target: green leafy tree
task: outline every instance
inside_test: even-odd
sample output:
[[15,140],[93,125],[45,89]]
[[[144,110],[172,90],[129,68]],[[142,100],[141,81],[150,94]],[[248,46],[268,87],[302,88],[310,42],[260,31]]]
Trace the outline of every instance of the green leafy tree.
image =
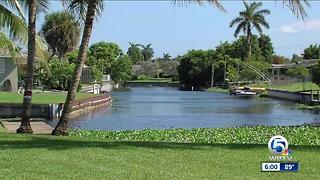
[[112,66],[113,64],[123,53],[120,47],[116,44],[114,43],[100,42],[92,45],[89,49],[89,51],[90,51],[88,60],[86,64],[89,66],[93,66],[94,65],[99,69],[105,74],[110,74],[112,71]]
[[258,41],[261,52],[262,57],[265,62],[271,62],[272,60],[272,58],[274,54],[274,49],[272,44],[271,39],[269,36],[265,35],[261,35],[258,39]]
[[288,75],[292,76],[305,77],[309,76],[309,74],[310,74],[308,69],[305,67],[301,65],[296,66],[298,67],[287,69],[289,70],[285,73]]
[[304,51],[303,58],[306,59],[319,59],[320,57],[320,45],[314,44],[316,45],[311,45],[307,48]]
[[112,69],[111,76],[114,81],[118,83],[123,83],[129,80],[131,80],[132,76],[132,67],[133,65],[131,59],[126,55],[124,55],[117,59],[112,65]]
[[150,46],[153,44],[149,44],[145,46],[140,44],[139,47],[140,45],[142,49],[141,52],[144,58],[144,61],[152,60],[150,59],[153,57],[154,53],[153,48]]
[[53,89],[64,90],[66,90],[65,91],[69,89],[71,83],[72,75],[75,65],[70,63],[66,61],[61,61],[57,59],[53,59],[55,60],[50,61],[49,67],[50,67],[51,76],[48,78],[47,82],[47,86],[48,86]]
[[272,58],[272,64],[284,64],[290,61],[289,60],[289,59],[286,58],[282,56],[274,55]]
[[171,60],[169,61],[160,61],[159,63],[161,71],[160,77],[168,78],[172,78],[174,80],[178,80],[178,76],[179,77],[177,66],[178,68],[179,62],[176,60]]
[[47,15],[46,15],[44,24],[42,25],[41,32],[49,47],[52,53],[52,55],[56,55],[60,58],[58,59],[63,59],[66,53],[71,51],[75,49],[78,45],[80,36],[80,26],[76,20],[74,16],[73,16],[69,13],[65,11],[61,11],[63,12],[58,12]]
[[246,38],[248,46],[248,50],[247,57],[251,57],[252,47],[252,30],[255,29],[261,34],[263,33],[262,27],[269,28],[269,24],[267,23],[265,19],[265,15],[269,15],[270,11],[266,9],[260,9],[262,5],[261,1],[260,3],[254,2],[249,4],[245,1],[244,0],[245,10],[240,12],[239,13],[239,17],[236,18],[231,21],[230,26],[231,27],[235,26],[237,23],[236,31],[235,29],[234,36],[237,37],[242,30],[245,35],[246,33]]
[[212,51],[195,50],[191,50],[185,55],[179,58],[179,63],[180,63],[178,67],[179,79],[180,83],[185,86],[188,90],[192,86],[196,88],[203,87],[204,87],[210,82],[211,72],[211,65],[213,61]]

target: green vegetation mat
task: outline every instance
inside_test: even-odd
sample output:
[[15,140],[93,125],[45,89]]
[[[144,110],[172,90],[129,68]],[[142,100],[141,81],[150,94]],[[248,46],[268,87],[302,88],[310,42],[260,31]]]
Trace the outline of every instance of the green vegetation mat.
[[[72,136],[66,137],[56,137],[40,135],[24,135],[0,133],[0,179],[18,179],[22,178],[33,179],[240,179],[268,179],[272,178],[277,179],[281,178],[292,179],[319,179],[320,159],[320,147],[307,145],[295,146],[290,144],[319,143],[319,131],[316,127],[305,127],[298,128],[273,128],[269,130],[261,127],[257,128],[258,132],[254,133],[255,128],[236,128],[231,135],[232,129],[227,129],[224,134],[222,129],[208,129],[204,135],[197,130],[192,130],[188,132],[198,132],[198,136],[194,133],[193,138],[198,139],[202,136],[217,137],[213,144],[196,143],[155,142],[162,139],[151,140],[157,132],[171,141],[183,141],[191,137],[180,132],[186,132],[181,130],[155,131],[147,130],[143,131],[144,137],[135,131],[122,133],[135,137],[131,139],[142,139],[151,141],[128,141],[129,136],[122,137],[112,136],[113,140],[104,139],[98,134],[91,133],[87,138],[83,133],[93,131],[82,131],[82,135],[73,130]],[[265,142],[269,139],[269,135],[281,134],[285,132],[290,143],[289,148],[293,150],[295,160],[299,161],[301,167],[298,173],[266,173],[260,172],[261,162],[267,161],[270,153]],[[240,139],[230,143],[231,137]],[[258,138],[258,133],[261,133],[261,138]],[[226,134],[227,141],[223,140]],[[260,142],[264,144],[255,144]]]
[[306,90],[320,90],[320,88],[317,84],[309,82],[304,82],[306,83],[292,83],[287,85],[273,86],[273,89],[277,89],[282,90],[290,91],[294,92]]
[[89,130],[73,129],[69,132],[71,136],[89,137],[95,137],[105,139],[131,141],[147,141],[168,142],[191,143],[209,143],[230,144],[234,143],[239,144],[266,144],[272,136],[280,134],[287,138],[291,145],[307,145],[314,146],[312,145],[320,146],[320,127],[305,125],[304,126],[290,127],[269,127],[265,126],[245,127],[226,128],[194,129],[187,130],[187,129],[152,130],[150,129],[130,131],[101,131]]
[[[46,104],[61,103],[65,102],[65,100],[67,95],[66,93],[50,92],[43,92],[39,93],[33,93],[32,102],[32,103],[37,104]],[[0,92],[0,103],[22,103],[23,97],[23,95],[21,94],[16,93]],[[79,100],[95,96],[94,94],[86,93],[77,93],[76,99]]]

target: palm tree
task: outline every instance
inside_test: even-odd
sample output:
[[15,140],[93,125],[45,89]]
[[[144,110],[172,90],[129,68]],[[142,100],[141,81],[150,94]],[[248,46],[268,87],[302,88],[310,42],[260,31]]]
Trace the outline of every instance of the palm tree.
[[168,53],[163,53],[163,58],[161,59],[166,60],[170,60],[171,59],[171,55]]
[[17,129],[17,133],[31,133],[33,132],[30,124],[30,119],[31,103],[33,84],[34,62],[36,50],[35,46],[36,42],[35,43],[36,37],[36,0],[30,0],[28,4],[28,49],[27,70],[27,74],[25,84],[25,91],[23,101],[23,108],[21,124],[19,128]]
[[270,14],[270,11],[266,9],[260,9],[262,5],[261,1],[260,3],[254,2],[249,4],[246,2],[244,2],[245,7],[244,11],[239,12],[239,17],[237,17],[231,21],[230,26],[231,27],[232,27],[237,24],[236,31],[235,29],[234,36],[237,37],[242,30],[246,35],[248,47],[248,59],[251,55],[252,41],[252,30],[255,29],[261,34],[263,33],[262,27],[269,28],[269,24],[266,21],[264,16]]
[[87,55],[88,46],[91,35],[94,20],[100,13],[103,9],[103,0],[71,0],[73,1],[68,1],[70,10],[77,10],[79,18],[84,17],[83,14],[85,11],[85,19],[84,26],[81,43],[78,56],[76,62],[76,66],[74,71],[72,80],[63,109],[62,114],[58,123],[54,130],[52,131],[52,135],[67,135],[68,133],[67,129],[71,111],[72,109],[81,75],[83,66]]
[[133,51],[134,49],[139,48],[139,44],[134,44],[136,43],[129,42],[129,46],[130,45],[127,51],[127,54],[130,55]]
[[127,54],[130,58],[132,60],[133,64],[135,64],[140,61],[144,59],[144,58],[139,47],[139,44],[137,44],[129,42],[130,47],[128,49]]
[[44,38],[49,46],[50,50],[51,48],[52,55],[56,55],[58,56],[60,60],[64,57],[66,53],[72,51],[78,46],[80,35],[80,26],[72,15],[66,11],[62,11],[64,12],[58,12],[50,14],[45,17],[45,21],[43,25],[42,24],[41,33],[43,34]]
[[139,44],[139,47],[140,45],[142,49],[141,52],[144,58],[144,62],[145,61],[151,60],[152,56],[153,58],[154,52],[152,47],[151,49],[151,45],[153,44],[147,44],[146,46]]
[[34,66],[34,65],[36,53],[36,40],[37,36],[36,31],[36,21],[37,7],[39,7],[38,11],[45,11],[45,10],[48,6],[48,2],[45,0],[40,1],[38,0],[29,0],[25,2],[28,7],[28,48],[27,69],[27,73],[25,83],[25,91],[23,101],[23,107],[21,123],[20,127],[17,129],[17,133],[33,133],[30,123],[31,99],[32,97],[33,82]]

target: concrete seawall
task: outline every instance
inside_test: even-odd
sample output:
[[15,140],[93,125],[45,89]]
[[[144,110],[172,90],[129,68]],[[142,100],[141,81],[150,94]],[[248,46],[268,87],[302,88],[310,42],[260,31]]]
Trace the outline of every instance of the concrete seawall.
[[[94,97],[92,97],[74,102],[71,114],[72,117],[75,117],[84,113],[87,113],[95,109],[96,109],[107,106],[112,103],[112,99],[110,95],[108,94],[104,94],[106,95],[101,95]],[[31,118],[42,118],[51,120],[53,119],[57,119],[61,116],[63,107],[63,103],[59,104],[33,104],[31,108]],[[4,103],[6,104],[0,104],[0,119],[14,118],[18,118],[21,116],[22,110],[22,104]]]
[[294,92],[279,90],[268,89],[268,95],[269,97],[274,98],[286,100],[310,105],[317,104],[318,102],[314,100],[314,99],[316,95],[311,94],[313,93],[301,92]]

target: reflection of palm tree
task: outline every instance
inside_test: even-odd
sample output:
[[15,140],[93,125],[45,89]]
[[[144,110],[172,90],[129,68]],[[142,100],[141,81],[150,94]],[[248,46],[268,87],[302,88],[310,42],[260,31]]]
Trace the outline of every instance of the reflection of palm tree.
[[86,58],[89,42],[91,36],[93,25],[94,20],[101,12],[103,8],[103,0],[73,0],[71,1],[66,1],[71,4],[69,4],[69,9],[73,10],[77,10],[78,14],[80,11],[79,18],[84,17],[83,13],[85,13],[85,20],[84,24],[85,24],[83,31],[81,44],[80,46],[79,53],[77,58],[75,70],[74,69],[72,80],[63,109],[61,117],[58,124],[52,132],[53,135],[67,135],[68,121],[69,123],[70,116],[75,98],[82,71],[83,66]]
[[142,49],[141,52],[144,58],[144,61],[152,60],[150,59],[153,57],[154,53],[153,49],[151,47],[152,44],[149,44],[145,46],[140,44],[138,45],[141,46]]
[[269,29],[269,25],[266,21],[264,16],[270,14],[270,11],[266,9],[260,9],[262,5],[261,1],[258,3],[254,2],[249,4],[248,3],[244,1],[245,9],[245,11],[238,12],[240,16],[233,19],[231,23],[230,22],[230,27],[232,27],[237,24],[237,26],[233,36],[237,37],[242,30],[246,35],[247,36],[248,52],[248,57],[252,56],[251,55],[252,41],[252,32],[253,28],[257,30],[261,35],[262,33],[262,26]]

